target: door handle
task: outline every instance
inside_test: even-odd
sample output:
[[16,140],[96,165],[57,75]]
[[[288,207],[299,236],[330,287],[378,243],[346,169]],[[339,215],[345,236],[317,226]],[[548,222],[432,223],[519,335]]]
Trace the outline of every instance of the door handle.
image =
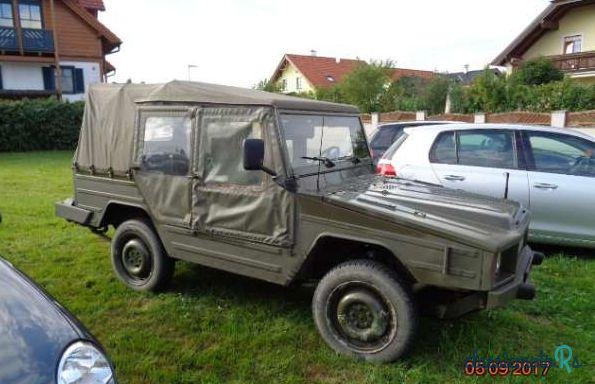
[[445,180],[452,181],[464,181],[465,179],[465,177],[456,175],[448,175],[444,177]]
[[534,187],[540,189],[557,189],[558,187],[558,185],[545,183],[538,183],[534,184]]

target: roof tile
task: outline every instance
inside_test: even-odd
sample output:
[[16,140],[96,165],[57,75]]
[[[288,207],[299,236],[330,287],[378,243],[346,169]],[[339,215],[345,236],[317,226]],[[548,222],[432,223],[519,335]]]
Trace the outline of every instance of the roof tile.
[[[307,79],[314,87],[328,88],[342,81],[346,75],[353,71],[359,65],[364,65],[367,63],[363,60],[326,57],[307,55],[286,54],[285,58],[297,68]],[[409,77],[414,76],[429,79],[435,76],[434,72],[420,70],[393,68],[390,74],[391,80],[395,81],[403,77]],[[280,73],[281,68],[279,68],[276,73]]]
[[359,65],[366,63],[360,60],[344,59],[340,59],[325,57],[301,55],[287,54],[286,57],[308,80],[314,87],[329,87],[341,81],[346,75],[354,70]]

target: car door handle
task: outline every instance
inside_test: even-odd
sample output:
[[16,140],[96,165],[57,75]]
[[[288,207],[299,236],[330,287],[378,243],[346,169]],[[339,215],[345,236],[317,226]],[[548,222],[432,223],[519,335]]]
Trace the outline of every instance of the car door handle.
[[538,183],[534,184],[534,187],[540,189],[557,189],[558,187],[558,185],[545,183]]
[[464,181],[465,179],[465,177],[456,175],[448,175],[444,177],[445,180],[452,181]]

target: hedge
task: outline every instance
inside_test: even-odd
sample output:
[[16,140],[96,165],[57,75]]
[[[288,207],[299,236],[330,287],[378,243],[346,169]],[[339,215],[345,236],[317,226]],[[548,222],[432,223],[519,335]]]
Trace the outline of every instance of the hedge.
[[84,102],[71,103],[67,102],[61,102],[55,99],[39,99],[31,100],[25,99],[18,101],[0,101],[0,152],[18,152],[40,150],[72,150],[76,148],[84,109]]

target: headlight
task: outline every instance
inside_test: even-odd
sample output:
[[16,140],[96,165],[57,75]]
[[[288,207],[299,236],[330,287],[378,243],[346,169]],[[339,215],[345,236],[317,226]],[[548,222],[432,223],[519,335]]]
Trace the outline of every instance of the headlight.
[[113,372],[109,362],[103,353],[90,343],[79,341],[68,347],[62,356],[58,367],[57,380],[57,384],[113,384]]

